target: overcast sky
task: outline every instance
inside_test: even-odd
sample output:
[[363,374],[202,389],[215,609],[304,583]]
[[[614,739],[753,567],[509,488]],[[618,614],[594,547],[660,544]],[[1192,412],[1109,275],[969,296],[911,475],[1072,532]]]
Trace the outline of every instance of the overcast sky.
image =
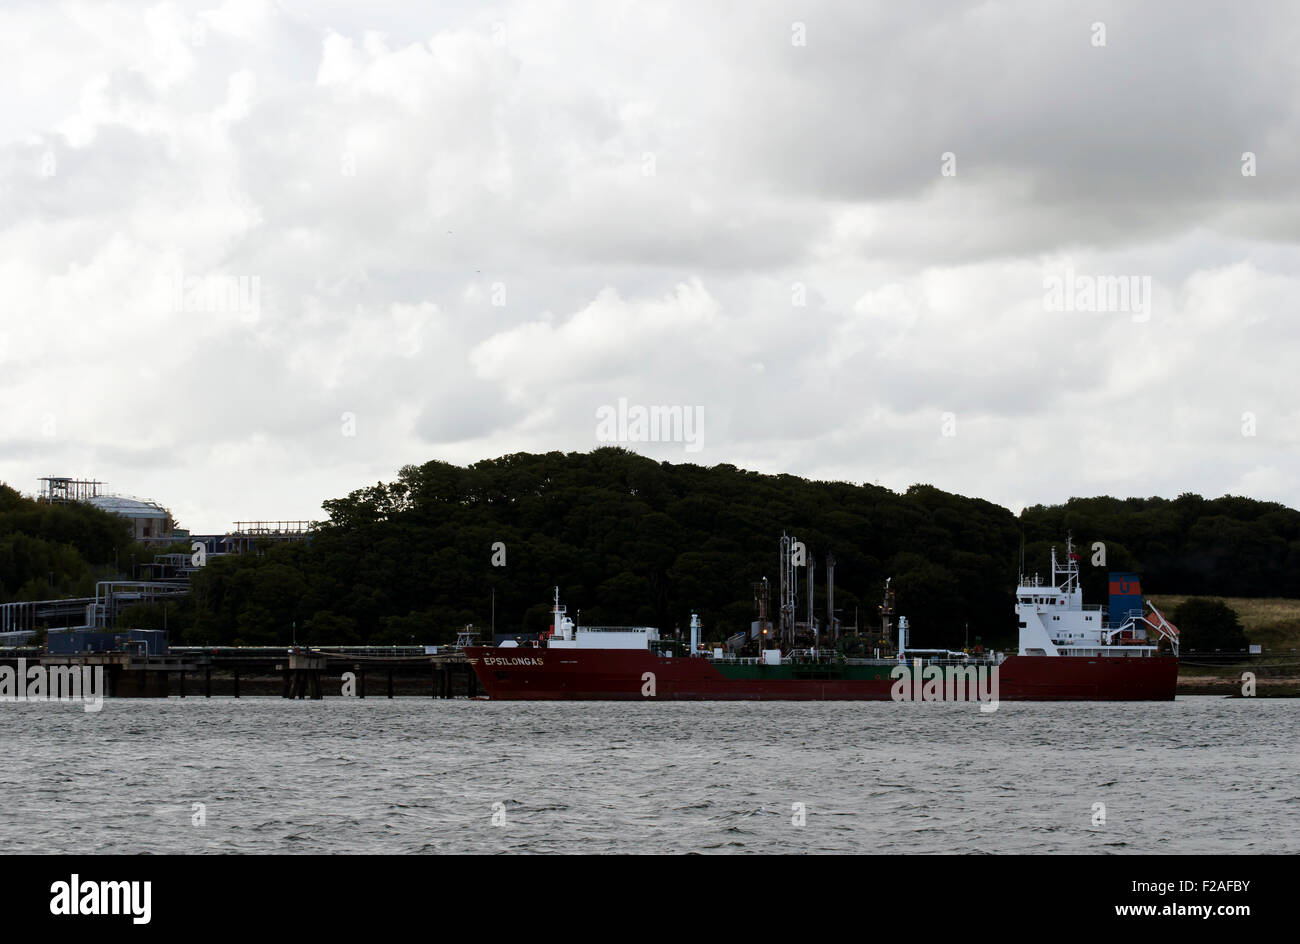
[[1018,508],[1080,495],[1242,494],[1300,506],[1296,451],[1300,419],[1300,9],[1289,3],[580,3],[428,4],[234,0],[224,4],[5,3],[0,20],[0,480],[34,493],[41,475],[96,476],[116,491],[160,500],[195,532],[225,531],[236,518],[322,518],[320,503],[434,458],[463,464],[512,452],[595,449],[601,407],[680,406],[703,419],[693,441],[622,443],[652,457],[904,487],[920,481]]

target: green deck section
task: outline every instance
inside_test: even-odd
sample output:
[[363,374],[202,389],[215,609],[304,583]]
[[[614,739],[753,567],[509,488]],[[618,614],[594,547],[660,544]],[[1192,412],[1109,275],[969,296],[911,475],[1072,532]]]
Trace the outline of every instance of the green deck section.
[[794,663],[776,666],[714,662],[714,666],[725,678],[735,680],[842,680],[849,681],[889,679],[891,671],[897,663],[879,664]]

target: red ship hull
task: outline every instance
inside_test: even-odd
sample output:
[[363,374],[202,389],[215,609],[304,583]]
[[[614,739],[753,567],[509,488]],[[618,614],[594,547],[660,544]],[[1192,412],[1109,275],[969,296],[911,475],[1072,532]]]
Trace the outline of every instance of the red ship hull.
[[[853,665],[845,667],[737,666],[701,658],[667,658],[641,650],[507,648],[470,647],[465,652],[484,690],[495,700],[895,700],[897,682],[889,676],[891,665]],[[1178,670],[1177,657],[1058,657],[1009,655],[998,668],[997,700],[1030,700],[1156,701],[1174,699]]]

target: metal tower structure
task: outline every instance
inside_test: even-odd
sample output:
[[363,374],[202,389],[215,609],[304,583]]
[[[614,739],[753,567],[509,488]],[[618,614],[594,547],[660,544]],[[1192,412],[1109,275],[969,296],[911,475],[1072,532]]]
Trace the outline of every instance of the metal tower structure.
[[835,616],[834,603],[834,581],[835,559],[834,554],[828,551],[827,556],[827,625],[831,632],[834,642],[838,644],[839,636],[839,623]]
[[780,630],[782,645],[788,649],[793,647],[795,617],[796,619],[795,600],[796,589],[795,582],[794,548],[798,541],[793,537],[783,533],[780,546],[780,568],[779,583],[780,605]]
[[891,638],[893,617],[895,613],[895,594],[890,585],[893,578],[886,578],[884,598],[880,607],[881,621],[881,637],[882,645],[888,645]]
[[808,588],[807,611],[807,633],[812,637],[814,649],[819,644],[817,627],[815,623],[814,607],[815,591],[815,559],[810,555],[807,562],[807,584]]
[[64,477],[47,476],[38,479],[43,484],[39,499],[52,503],[65,503],[90,499],[102,495],[101,488],[105,483],[97,480],[87,480]]

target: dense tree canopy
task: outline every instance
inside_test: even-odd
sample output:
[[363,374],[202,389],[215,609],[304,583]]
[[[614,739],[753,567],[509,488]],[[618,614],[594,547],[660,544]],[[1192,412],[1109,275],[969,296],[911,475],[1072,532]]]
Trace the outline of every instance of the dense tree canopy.
[[[213,560],[197,581],[190,637],[197,642],[284,643],[295,627],[300,642],[426,643],[449,640],[467,622],[486,630],[494,600],[498,632],[525,632],[545,628],[552,585],[584,623],[646,623],[668,630],[687,625],[691,610],[701,613],[707,638],[717,639],[746,626],[753,617],[752,582],[766,576],[775,588],[781,531],[797,536],[817,561],[816,616],[825,620],[825,554],[836,555],[836,607],[844,624],[874,625],[884,579],[892,576],[900,612],[910,617],[917,646],[960,645],[966,637],[1004,646],[1014,641],[1013,590],[1024,540],[1025,571],[1048,573],[1048,549],[1072,530],[1082,556],[1088,602],[1105,603],[1107,570],[1140,571],[1147,592],[1279,593],[1294,584],[1300,555],[1300,512],[1245,499],[1073,499],[1063,505],[1030,507],[1018,518],[1000,506],[917,484],[901,495],[884,488],[743,471],[733,467],[662,464],[618,448],[583,454],[512,455],[462,468],[439,461],[404,468],[394,482],[377,484],[324,504],[328,517],[309,543],[272,548],[262,555]],[[799,613],[806,612],[806,576],[801,572]],[[1105,560],[1094,563],[1096,542],[1104,544]]]
[[[900,495],[883,487],[751,473],[726,464],[708,468],[660,463],[614,447],[587,453],[517,454],[460,467],[437,461],[403,468],[397,478],[324,503],[327,516],[308,542],[276,546],[240,556],[214,557],[195,579],[193,595],[175,608],[141,607],[131,615],[142,626],[168,625],[174,642],[270,644],[403,644],[448,642],[465,623],[487,630],[494,609],[498,632],[536,632],[546,627],[552,586],[560,585],[563,601],[584,623],[649,624],[668,630],[687,626],[692,609],[704,620],[706,638],[719,639],[746,627],[754,617],[752,582],[767,576],[775,604],[779,538],[784,531],[801,539],[817,563],[816,617],[825,622],[827,551],[836,555],[836,608],[843,625],[875,629],[884,580],[892,577],[899,613],[909,617],[917,647],[960,646],[966,638],[1004,647],[1014,643],[1013,590],[1019,567],[1048,576],[1050,547],[1071,532],[1081,556],[1086,602],[1106,603],[1108,570],[1138,571],[1146,593],[1300,597],[1300,511],[1243,498],[1074,498],[1061,505],[1028,507],[1018,518],[1001,506],[916,484]],[[94,566],[134,552],[125,521],[88,506],[39,504],[0,485],[0,592],[4,599],[33,599],[57,595],[92,593]],[[806,571],[800,570],[798,612],[806,613]]]
[[[844,624],[873,622],[885,577],[893,576],[903,604],[913,607],[917,635],[947,638],[969,620],[972,634],[996,632],[1010,612],[1019,532],[1012,514],[993,504],[917,485],[901,496],[884,488],[763,475],[734,468],[662,464],[614,447],[585,454],[512,455],[463,468],[436,461],[403,469],[395,482],[377,484],[324,504],[329,516],[309,543],[272,549],[263,556],[213,560],[197,582],[194,636],[203,641],[283,642],[293,622],[313,643],[347,638],[387,644],[447,640],[465,623],[487,629],[494,594],[498,632],[522,632],[545,627],[552,586],[560,585],[564,603],[586,623],[649,624],[668,630],[687,625],[692,609],[700,613],[710,639],[746,628],[753,617],[752,582],[768,576],[775,605],[779,537],[783,530],[801,539],[818,562],[815,615],[825,621],[825,554],[836,556],[836,608]],[[806,610],[806,576],[801,576],[800,615]]]
[[128,520],[83,503],[44,503],[25,497],[8,486],[0,484],[0,602],[9,602],[93,595],[95,580],[109,575],[105,568],[115,564],[127,567],[139,557],[139,546],[134,544]]
[[[1047,548],[1070,530],[1083,557],[1085,597],[1104,603],[1106,570],[1140,572],[1144,592],[1153,595],[1165,593],[1251,597],[1261,596],[1300,597],[1300,512],[1280,504],[1230,496],[1210,500],[1190,493],[1174,498],[1073,498],[1062,505],[1029,507],[1020,515],[1026,538],[1027,571],[1040,567],[1046,573]],[[1089,567],[1096,552],[1093,545],[1103,545],[1105,565]]]
[[1247,641],[1236,612],[1221,599],[1194,598],[1185,601],[1176,608],[1171,617],[1174,624],[1179,628],[1181,645],[1184,651],[1203,651],[1217,649],[1238,651],[1246,649]]

